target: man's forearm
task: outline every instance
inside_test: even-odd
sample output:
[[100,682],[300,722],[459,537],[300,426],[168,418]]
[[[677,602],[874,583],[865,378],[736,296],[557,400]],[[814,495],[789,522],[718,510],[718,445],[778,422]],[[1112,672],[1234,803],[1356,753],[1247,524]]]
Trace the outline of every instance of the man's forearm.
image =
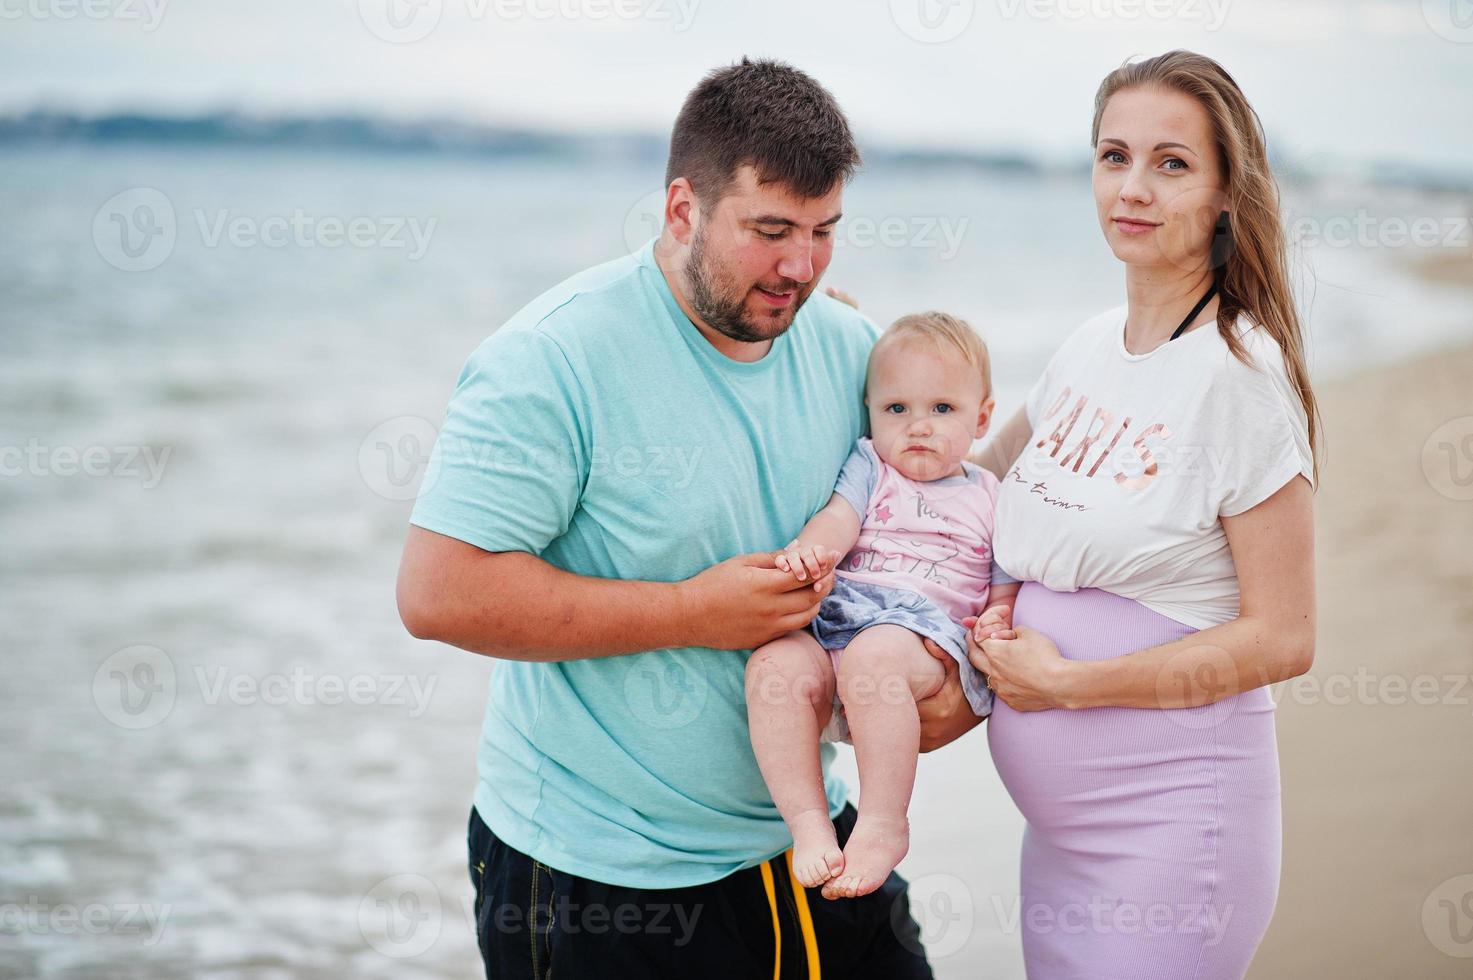
[[477,653],[513,660],[556,661],[610,656],[686,644],[688,613],[685,591],[680,584],[593,578],[566,572],[535,556],[520,552],[488,553],[465,544],[452,561],[444,561],[443,547],[434,553],[415,547],[411,538],[400,571],[398,595],[400,614],[413,636],[444,642]]

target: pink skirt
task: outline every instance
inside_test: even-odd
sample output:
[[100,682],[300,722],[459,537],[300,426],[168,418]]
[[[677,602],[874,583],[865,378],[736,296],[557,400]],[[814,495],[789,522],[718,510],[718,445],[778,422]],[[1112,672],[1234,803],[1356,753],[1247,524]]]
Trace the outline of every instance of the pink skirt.
[[[1281,846],[1280,782],[1272,701],[1266,688],[1260,687],[1202,707],[1179,709],[1105,708],[1016,712],[999,699],[988,724],[991,753],[1002,780],[1027,822],[1022,849],[1021,898],[1016,914],[1030,980],[1223,980],[1243,977],[1272,916],[1278,888]],[[1015,602],[1014,622],[1046,634],[1070,660],[1104,660],[1189,636],[1196,631],[1124,597],[1093,588],[1062,594],[1032,582],[1024,584]],[[1169,667],[1162,683],[1177,683]]]

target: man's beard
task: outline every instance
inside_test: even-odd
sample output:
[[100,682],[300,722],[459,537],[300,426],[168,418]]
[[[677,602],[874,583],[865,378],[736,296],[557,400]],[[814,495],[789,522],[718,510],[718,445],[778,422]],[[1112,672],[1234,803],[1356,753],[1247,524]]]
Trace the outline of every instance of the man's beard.
[[741,289],[717,269],[707,268],[706,237],[703,228],[697,228],[686,266],[686,275],[690,290],[689,300],[694,311],[704,322],[723,335],[738,342],[755,343],[766,341],[781,335],[789,328],[811,289],[802,292],[802,284],[785,278],[777,288],[778,292],[793,290],[795,295],[791,306],[773,311],[772,315],[755,318],[746,311],[745,302],[750,289],[741,291],[734,299],[732,295]]

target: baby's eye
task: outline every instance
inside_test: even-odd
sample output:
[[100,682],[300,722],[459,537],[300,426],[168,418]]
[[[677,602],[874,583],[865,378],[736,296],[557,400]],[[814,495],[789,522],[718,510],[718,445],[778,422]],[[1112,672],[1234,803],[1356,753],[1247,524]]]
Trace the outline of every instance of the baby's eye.
[[948,403],[938,403],[935,409],[938,413],[945,414],[951,412],[954,408]]
[[885,407],[885,412],[892,414],[899,414],[905,411],[903,404],[898,403],[891,403]]

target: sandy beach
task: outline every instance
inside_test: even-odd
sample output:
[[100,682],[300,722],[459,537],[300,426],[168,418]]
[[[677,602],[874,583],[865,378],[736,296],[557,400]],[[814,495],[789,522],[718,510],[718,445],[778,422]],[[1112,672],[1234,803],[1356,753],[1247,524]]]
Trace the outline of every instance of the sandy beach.
[[1473,347],[1429,356],[1324,386],[1321,395],[1328,452],[1316,505],[1319,637],[1314,669],[1278,689],[1278,726],[1284,802],[1284,872],[1275,920],[1255,962],[1251,978],[1452,978],[1473,975],[1473,780],[1469,779],[1469,752],[1473,742],[1473,493]]

